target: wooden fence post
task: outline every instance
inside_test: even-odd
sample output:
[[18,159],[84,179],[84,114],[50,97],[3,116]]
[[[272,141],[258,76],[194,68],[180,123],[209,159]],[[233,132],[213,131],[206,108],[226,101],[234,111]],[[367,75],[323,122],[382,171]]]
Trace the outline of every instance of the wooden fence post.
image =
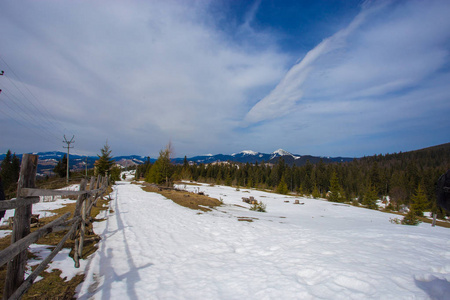
[[[27,259],[27,250],[24,250],[8,263],[3,299],[8,299],[21,284],[23,283]],[[20,193],[21,188],[35,188],[35,180],[38,162],[38,155],[23,154],[17,190],[17,200],[20,200]],[[15,212],[13,230],[11,240],[11,244],[21,239],[30,233],[30,225],[32,210],[32,204],[16,207]]]
[[[74,255],[75,267],[79,269],[79,261],[80,253],[79,249],[80,245],[81,244],[80,239],[76,238],[77,234],[76,235],[77,230],[75,228],[75,230],[72,234],[72,239],[74,239],[75,246],[74,247]],[[73,218],[75,218],[81,215],[81,211],[84,203],[87,196],[86,194],[81,194],[83,195],[79,195],[76,205],[76,206]],[[80,185],[80,191],[85,191],[87,182],[86,179],[82,179]],[[83,240],[84,238],[84,233],[82,233],[80,228],[80,235],[83,235]],[[82,218],[81,222],[82,224],[83,220]]]

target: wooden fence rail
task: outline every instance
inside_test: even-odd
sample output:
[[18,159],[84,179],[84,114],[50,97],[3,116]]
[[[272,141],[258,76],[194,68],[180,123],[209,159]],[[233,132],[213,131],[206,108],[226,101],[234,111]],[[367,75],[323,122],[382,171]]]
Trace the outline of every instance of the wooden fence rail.
[[[0,252],[0,266],[8,263],[3,299],[20,299],[33,283],[36,278],[45,268],[62,248],[68,238],[75,240],[74,253],[75,268],[78,268],[83,246],[86,226],[91,221],[90,214],[92,208],[100,197],[104,196],[108,183],[107,177],[91,178],[90,189],[86,191],[86,179],[81,180],[79,191],[35,189],[35,183],[38,155],[23,154],[16,199],[0,201],[0,210],[9,209],[15,209],[13,228],[11,239],[11,245]],[[39,196],[73,196],[78,195],[75,211],[72,219],[68,220],[70,214],[69,212],[30,234],[30,228],[32,208],[32,204],[39,202]],[[69,230],[50,254],[28,277],[24,280],[27,258],[27,250],[29,246],[40,238],[50,233],[68,229],[70,225]]]

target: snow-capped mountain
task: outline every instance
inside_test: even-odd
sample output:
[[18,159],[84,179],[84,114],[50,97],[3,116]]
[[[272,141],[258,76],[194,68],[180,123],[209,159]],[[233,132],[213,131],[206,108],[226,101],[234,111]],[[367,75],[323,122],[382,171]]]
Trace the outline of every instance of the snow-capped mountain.
[[[188,161],[207,164],[207,163],[220,162],[228,162],[226,161],[242,163],[259,163],[263,162],[270,163],[276,163],[282,158],[286,164],[300,166],[306,164],[307,162],[316,163],[321,160],[326,163],[335,162],[351,161],[354,158],[345,158],[339,157],[335,158],[325,157],[319,157],[307,155],[303,156],[293,154],[283,149],[279,149],[269,154],[254,151],[252,150],[246,150],[228,155],[221,154],[205,156],[196,156],[188,159]],[[182,159],[176,159],[176,162],[182,163]]]
[[[186,159],[190,162],[207,164],[217,162],[255,163],[259,163],[263,162],[276,164],[282,158],[286,164],[300,166],[306,164],[308,160],[311,163],[318,163],[321,159],[324,163],[350,161],[354,158],[330,157],[319,157],[307,155],[302,156],[293,154],[283,149],[279,149],[271,153],[263,153],[250,150],[246,150],[229,155],[225,154],[218,154],[214,155],[210,154],[196,156]],[[52,151],[50,152],[44,152],[34,153],[39,155],[38,173],[51,175],[53,169],[66,153],[58,151]],[[80,170],[85,168],[87,163],[88,168],[92,168],[99,156],[84,156],[70,153],[70,163],[71,169]],[[143,164],[148,157],[135,155],[129,155],[127,156],[117,156],[113,158],[117,163],[125,167],[134,165]],[[171,160],[177,164],[182,164],[185,158],[175,158]],[[0,161],[4,160],[5,154],[0,154]],[[21,160],[22,154],[16,154]],[[152,164],[157,158],[151,158]]]

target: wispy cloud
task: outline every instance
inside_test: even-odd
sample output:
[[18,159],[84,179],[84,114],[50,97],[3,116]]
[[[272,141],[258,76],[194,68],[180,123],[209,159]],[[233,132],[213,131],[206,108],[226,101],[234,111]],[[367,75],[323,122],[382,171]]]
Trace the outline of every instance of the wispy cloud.
[[[450,24],[450,3],[443,1],[398,1],[387,2],[367,2],[360,12],[348,26],[320,43],[291,68],[277,86],[266,96],[249,110],[243,121],[244,126],[252,126],[252,132],[269,131],[281,142],[295,148],[296,136],[316,147],[342,143],[343,152],[350,153],[362,136],[374,136],[371,145],[372,149],[381,149],[381,145],[393,144],[403,134],[402,141],[408,140],[408,148],[415,147],[417,141],[426,139],[429,144],[440,140],[438,135],[446,134],[441,124],[433,123],[448,113],[450,87],[445,82],[449,76]],[[427,136],[417,136],[413,128],[421,125],[435,132]],[[281,138],[276,135],[285,124],[298,125],[306,129],[292,131],[286,128]],[[409,132],[404,128],[403,123],[411,126]],[[312,147],[302,144],[302,149]],[[450,126],[450,121],[445,121],[446,126]]]

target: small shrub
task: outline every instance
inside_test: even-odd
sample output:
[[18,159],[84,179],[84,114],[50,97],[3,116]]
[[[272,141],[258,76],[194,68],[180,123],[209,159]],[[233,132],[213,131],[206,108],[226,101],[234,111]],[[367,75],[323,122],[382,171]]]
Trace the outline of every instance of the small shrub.
[[421,222],[418,219],[416,214],[414,210],[412,209],[410,209],[410,210],[404,218],[402,219],[401,224],[406,225],[417,225]]
[[266,205],[262,202],[258,202],[260,203],[256,203],[251,206],[250,210],[255,211],[262,212],[266,212]]
[[396,218],[390,218],[389,221],[394,224],[402,224],[402,221],[400,219]]

